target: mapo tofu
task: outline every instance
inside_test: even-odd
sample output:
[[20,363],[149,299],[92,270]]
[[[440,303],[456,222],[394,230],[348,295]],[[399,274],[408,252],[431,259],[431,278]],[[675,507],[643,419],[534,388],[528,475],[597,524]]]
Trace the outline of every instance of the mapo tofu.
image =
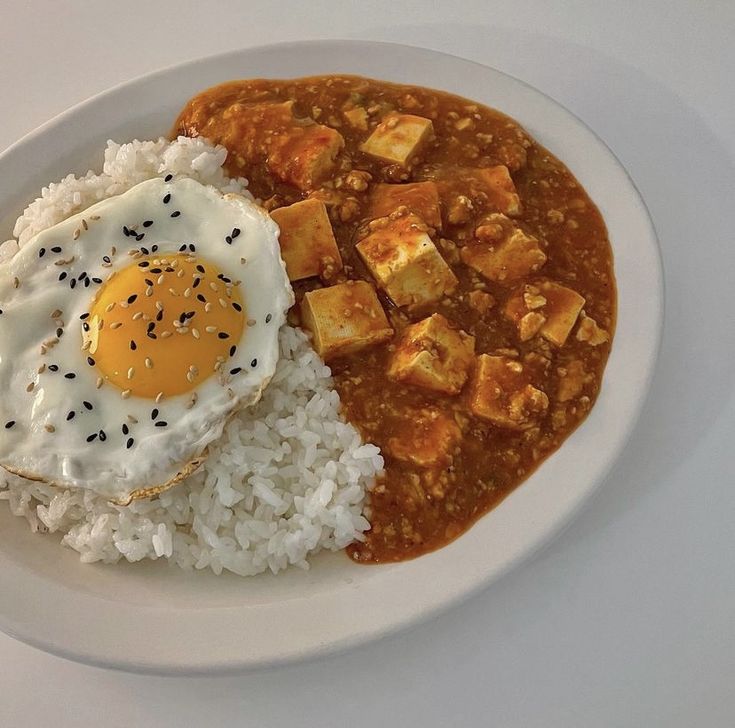
[[351,545],[350,556],[361,563],[403,560],[442,546],[462,532],[521,483],[586,417],[598,394],[615,326],[615,289],[611,251],[601,214],[569,170],[513,120],[497,111],[445,92],[348,76],[325,76],[286,81],[262,80],[235,81],[204,91],[185,105],[173,133],[202,136],[227,147],[229,174],[247,177],[252,191],[281,227],[282,253],[298,298],[291,317],[311,334],[314,347],[331,367],[345,414],[366,440],[380,445],[387,467],[370,494],[367,515],[372,527],[364,542]]

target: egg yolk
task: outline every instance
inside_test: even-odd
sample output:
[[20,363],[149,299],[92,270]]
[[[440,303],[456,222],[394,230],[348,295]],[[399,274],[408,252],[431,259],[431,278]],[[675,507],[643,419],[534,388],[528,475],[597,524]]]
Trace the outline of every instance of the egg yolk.
[[134,396],[154,399],[181,394],[192,390],[220,369],[240,344],[246,320],[245,308],[238,285],[209,262],[194,254],[180,253],[139,257],[129,266],[111,275],[101,287],[83,324],[83,344],[92,365],[96,366],[102,378],[121,389],[124,396]]

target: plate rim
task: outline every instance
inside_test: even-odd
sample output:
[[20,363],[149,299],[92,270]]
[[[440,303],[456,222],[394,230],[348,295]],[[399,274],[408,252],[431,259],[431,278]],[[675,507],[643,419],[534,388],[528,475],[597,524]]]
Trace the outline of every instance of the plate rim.
[[[604,465],[572,505],[561,516],[557,516],[530,545],[506,561],[503,566],[468,587],[378,628],[358,630],[340,639],[322,642],[316,641],[307,648],[284,651],[267,659],[248,661],[246,654],[226,659],[192,659],[187,662],[148,661],[97,654],[91,650],[35,637],[32,627],[9,619],[0,610],[0,629],[25,643],[64,658],[92,665],[141,673],[202,675],[237,672],[299,662],[340,652],[388,636],[445,612],[483,590],[551,543],[578,515],[608,478],[610,472],[623,453],[636,428],[650,393],[662,341],[664,312],[664,282],[662,252],[649,210],[632,176],[602,138],[573,112],[548,94],[504,71],[457,55],[413,45],[381,41],[342,39],[321,39],[262,44],[195,58],[166,66],[124,81],[82,100],[34,128],[0,153],[0,168],[8,157],[90,106],[131,87],[200,65],[276,49],[291,53],[308,48],[333,48],[376,47],[399,52],[412,52],[450,59],[502,76],[556,107],[575,125],[592,137],[616,168],[624,174],[642,213],[641,221],[646,223],[648,239],[654,254],[651,299],[656,304],[652,313],[652,327],[655,333],[641,368],[643,375],[638,386],[640,394],[625,425],[625,434],[611,452],[606,453]],[[8,561],[0,550],[0,569]],[[367,565],[359,568],[382,568]]]

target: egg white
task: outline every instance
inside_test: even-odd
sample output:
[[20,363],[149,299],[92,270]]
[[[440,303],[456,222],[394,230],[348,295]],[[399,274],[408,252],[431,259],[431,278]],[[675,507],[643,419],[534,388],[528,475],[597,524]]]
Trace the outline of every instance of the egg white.
[[[279,251],[277,226],[262,209],[240,195],[226,194],[187,178],[146,180],[123,194],[105,200],[36,235],[0,268],[0,466],[24,478],[91,490],[119,503],[160,491],[186,476],[200,464],[208,444],[219,437],[230,414],[257,401],[273,374],[278,358],[278,331],[294,298]],[[112,273],[133,263],[129,251],[157,246],[156,256],[178,253],[182,245],[195,245],[196,252],[234,280],[242,280],[240,290],[251,325],[245,328],[235,354],[218,375],[211,376],[195,387],[196,403],[192,405],[191,392],[155,401],[132,396],[124,400],[119,389],[108,383],[97,389],[98,369],[86,363],[86,354],[81,348],[81,316],[89,311],[97,289]],[[55,340],[57,325],[51,314],[62,311],[63,334],[54,345],[43,344]],[[71,422],[64,419],[71,409],[76,412]],[[233,377],[228,371],[240,367],[242,371]],[[141,224],[152,219],[150,228]]]

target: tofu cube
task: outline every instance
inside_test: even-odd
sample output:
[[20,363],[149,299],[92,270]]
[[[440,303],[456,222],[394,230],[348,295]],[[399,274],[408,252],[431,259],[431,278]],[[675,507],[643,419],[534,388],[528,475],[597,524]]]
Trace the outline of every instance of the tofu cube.
[[407,327],[403,332],[390,361],[387,373],[391,379],[446,394],[458,394],[462,388],[474,361],[474,351],[475,339],[463,331],[452,328],[446,318],[441,314],[435,313],[429,317]]
[[366,347],[386,341],[394,334],[389,324],[384,311],[372,286],[364,281],[348,281],[348,282],[306,293],[302,302],[302,321],[313,337],[313,344],[318,354],[325,360],[358,351]]
[[377,218],[389,215],[404,205],[412,213],[418,216],[428,225],[439,230],[442,222],[441,217],[439,196],[436,183],[429,181],[415,183],[399,184],[377,184],[371,194],[368,216]]
[[483,168],[468,167],[451,169],[450,175],[443,175],[439,171],[439,190],[442,197],[448,205],[451,200],[456,200],[458,195],[471,201],[474,208],[487,209],[500,212],[511,217],[520,215],[522,211],[521,201],[507,167],[503,165],[493,167]]
[[269,170],[281,180],[294,186],[303,191],[312,190],[332,172],[338,154],[344,146],[344,140],[340,133],[333,129],[313,122],[305,123],[301,119],[296,122],[283,132],[283,137],[273,144],[267,160]]
[[518,326],[520,334],[523,335],[523,327],[528,323],[527,314],[532,311],[543,316],[545,320],[537,329],[538,333],[553,344],[560,347],[564,345],[585,303],[585,299],[575,291],[552,281],[542,281],[531,285],[524,285],[508,299],[504,311],[506,317]]
[[520,362],[507,357],[482,354],[478,358],[470,390],[469,406],[471,411],[476,417],[490,422],[496,426],[514,430],[521,430],[533,425],[538,418],[546,412],[549,404],[548,396],[530,383],[528,373]]
[[453,291],[458,284],[458,280],[428,235],[426,225],[413,214],[395,215],[370,222],[368,234],[357,244],[356,249],[378,284],[390,297],[397,306],[418,305],[430,303]]
[[491,281],[502,284],[511,283],[540,269],[546,261],[547,257],[537,239],[527,234],[502,213],[494,213],[485,217],[482,222],[476,229],[476,240],[462,249],[460,255],[463,262]]
[[453,417],[434,409],[428,409],[410,413],[411,417],[406,422],[400,437],[393,437],[388,440],[386,451],[397,459],[424,468],[446,466],[452,462],[456,447],[461,437],[461,431]]
[[507,167],[502,165],[477,170],[482,186],[482,191],[487,195],[488,205],[495,208],[500,212],[509,216],[516,216],[521,214],[522,210],[520,199]]
[[367,140],[360,145],[360,150],[365,153],[382,161],[397,164],[404,167],[408,166],[409,161],[420,152],[422,147],[434,136],[432,120],[423,117],[407,114],[391,114],[384,119],[374,130]]
[[308,199],[288,206],[272,210],[271,216],[280,228],[280,248],[290,281],[295,281],[319,275],[324,279],[329,279],[338,271],[342,269],[342,262],[324,202],[316,199]]

